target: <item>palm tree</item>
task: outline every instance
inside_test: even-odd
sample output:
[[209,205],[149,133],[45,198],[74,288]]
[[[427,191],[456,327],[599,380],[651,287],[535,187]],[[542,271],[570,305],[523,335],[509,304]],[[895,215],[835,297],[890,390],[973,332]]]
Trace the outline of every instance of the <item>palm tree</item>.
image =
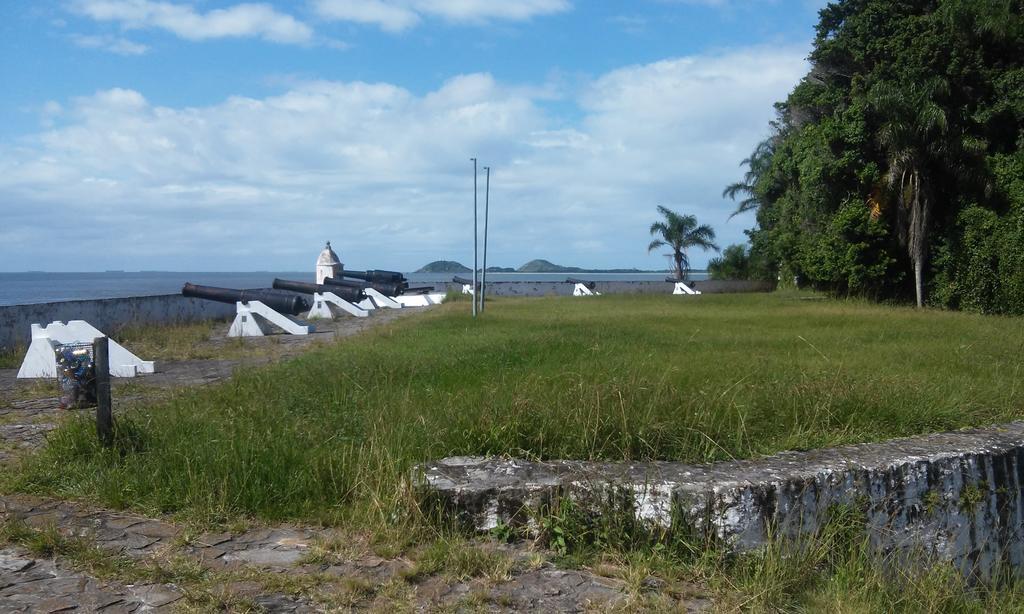
[[931,180],[935,173],[964,177],[969,175],[968,164],[985,150],[985,142],[962,133],[949,123],[946,111],[937,101],[948,93],[948,85],[944,80],[936,78],[923,83],[900,87],[887,82],[876,85],[871,93],[871,107],[881,118],[877,139],[887,159],[886,181],[897,202],[897,225],[899,242],[906,248],[914,270],[916,305],[922,308],[924,299],[924,270],[928,254],[930,224],[936,203]]
[[739,194],[745,196],[738,204],[736,210],[730,215],[729,219],[743,213],[758,209],[761,205],[761,200],[756,191],[756,185],[759,178],[766,173],[771,163],[771,159],[775,149],[775,137],[771,137],[758,144],[753,153],[741,162],[740,166],[747,166],[748,170],[744,175],[743,181],[728,185],[723,192],[723,196],[735,200]]
[[718,246],[714,244],[715,234],[714,230],[708,225],[699,225],[695,215],[683,215],[659,205],[657,208],[664,218],[664,221],[654,222],[649,229],[652,236],[661,236],[649,243],[648,252],[666,246],[672,249],[672,255],[675,265],[675,275],[677,280],[683,280],[685,272],[689,270],[689,261],[686,251],[690,248],[697,247],[702,249],[719,251]]

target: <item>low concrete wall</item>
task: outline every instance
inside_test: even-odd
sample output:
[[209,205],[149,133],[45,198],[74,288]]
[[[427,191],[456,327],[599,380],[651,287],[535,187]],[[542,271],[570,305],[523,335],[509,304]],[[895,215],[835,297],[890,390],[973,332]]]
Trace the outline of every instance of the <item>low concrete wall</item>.
[[[487,295],[495,297],[518,296],[572,296],[574,284],[558,282],[496,281],[487,283]],[[672,294],[675,284],[664,281],[597,281],[596,290],[603,294]],[[691,287],[705,293],[730,293],[771,292],[774,288],[772,283],[756,281],[717,281],[707,280],[688,283]],[[440,283],[435,285],[435,291],[446,292],[450,290],[461,291],[462,285],[453,283]]]
[[1001,426],[804,452],[789,452],[757,460],[694,465],[672,462],[642,463],[601,463],[572,461],[532,462],[512,459],[452,458],[428,464],[413,474],[427,505],[438,506],[469,526],[485,532],[500,523],[535,529],[537,519],[567,497],[577,509],[593,517],[615,510],[630,513],[646,526],[694,531],[739,552],[764,546],[769,534],[792,539],[814,534],[822,528],[839,504],[860,512],[872,548],[904,563],[927,564],[935,559],[950,561],[965,574],[987,580],[1004,565],[1024,574],[1024,421]]
[[158,324],[228,318],[234,315],[235,306],[216,302],[184,297],[176,294],[135,297],[56,302],[52,303],[0,306],[0,348],[5,349],[28,345],[31,339],[31,324],[36,323],[44,325],[54,321],[85,320],[103,332],[112,332],[128,324]]
[[[53,321],[84,320],[105,332],[114,331],[122,326],[134,323],[154,324],[193,321],[232,317],[235,306],[186,297],[174,294],[6,306],[0,306],[0,349],[8,349],[29,343],[31,337],[30,328],[31,323],[47,324]],[[533,296],[572,296],[573,284],[558,282],[515,282],[502,281],[488,283],[488,295],[496,297]],[[672,283],[661,281],[598,281],[595,288],[603,294],[670,294],[674,288]],[[706,293],[731,292],[766,292],[772,290],[771,283],[744,281],[697,281],[690,285]],[[450,283],[435,284],[436,291],[461,290],[461,285]]]

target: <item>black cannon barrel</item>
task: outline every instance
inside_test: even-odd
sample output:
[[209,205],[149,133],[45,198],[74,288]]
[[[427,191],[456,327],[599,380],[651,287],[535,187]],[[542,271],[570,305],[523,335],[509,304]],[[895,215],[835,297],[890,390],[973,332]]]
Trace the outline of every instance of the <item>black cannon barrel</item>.
[[342,276],[374,283],[393,284],[407,284],[407,281],[403,274],[399,272],[380,270],[357,271],[353,270],[342,270]]
[[327,277],[323,281],[323,285],[348,287],[357,288],[363,288],[370,287],[371,283],[359,280]]
[[343,300],[351,302],[358,302],[366,297],[362,289],[363,288],[337,285],[320,285],[312,283],[275,278],[273,282],[273,288],[306,294],[311,294],[329,292],[333,293]]
[[[455,283],[465,285],[473,285],[473,280],[459,276],[454,276],[452,280],[454,284]],[[477,284],[479,287],[479,280]]]
[[267,289],[248,289],[244,290],[216,287],[197,285],[186,282],[183,287],[181,292],[183,296],[192,297],[226,303],[259,301],[278,312],[293,315],[299,314],[310,309],[311,305],[304,297],[293,294]]
[[566,283],[581,284],[588,288],[588,289],[593,290],[596,288],[596,282],[581,279],[572,277],[566,278]]
[[371,288],[387,296],[396,296],[402,294],[407,287],[405,283],[400,284],[390,283],[373,283],[360,280],[337,278],[324,278],[324,285],[341,287],[356,288],[363,290],[367,288]]
[[415,287],[411,287],[404,290],[403,294],[409,295],[420,294],[429,294],[434,292],[435,288],[432,286],[419,286]]

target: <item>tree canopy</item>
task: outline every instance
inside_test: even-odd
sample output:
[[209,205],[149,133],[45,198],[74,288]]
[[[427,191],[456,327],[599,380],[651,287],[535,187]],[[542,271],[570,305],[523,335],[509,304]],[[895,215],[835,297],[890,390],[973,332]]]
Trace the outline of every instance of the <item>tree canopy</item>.
[[756,227],[750,232],[752,253],[780,278],[840,294],[856,294],[879,298],[917,299],[931,304],[994,313],[1024,313],[1024,0],[840,0],[821,10],[809,73],[777,107],[770,137],[748,158],[745,180],[727,188],[727,195],[742,196],[737,212],[756,210]]

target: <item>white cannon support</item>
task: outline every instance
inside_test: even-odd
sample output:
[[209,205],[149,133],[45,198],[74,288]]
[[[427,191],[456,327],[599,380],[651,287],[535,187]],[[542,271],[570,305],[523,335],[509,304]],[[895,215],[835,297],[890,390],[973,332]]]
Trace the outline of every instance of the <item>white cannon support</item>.
[[394,300],[404,307],[425,307],[440,304],[443,300],[445,295],[440,293],[429,293],[427,294],[421,294],[401,295],[394,297]]
[[601,296],[600,291],[592,290],[582,283],[577,283],[574,285],[573,296]]
[[[107,336],[84,320],[72,320],[67,322],[55,321],[46,326],[31,324],[32,340],[16,378],[56,378],[57,372],[55,350],[58,345],[69,344],[91,344],[96,337]],[[155,369],[153,361],[144,361],[113,340],[109,340],[109,374],[115,377],[133,377],[140,374],[153,373]]]
[[675,282],[675,286],[673,291],[673,295],[700,295],[701,292],[692,288],[683,282]]
[[400,309],[403,305],[393,298],[389,297],[374,289],[367,287],[364,291],[370,301],[378,308],[383,308]]
[[236,302],[236,316],[228,332],[228,337],[248,337],[263,336],[272,332],[275,327],[288,334],[301,335],[306,335],[313,330],[312,326],[300,324],[295,318],[275,311],[260,301],[249,301],[248,303]]
[[357,317],[367,317],[369,314],[368,310],[342,299],[332,292],[326,292],[322,293],[314,293],[313,298],[313,306],[307,315],[308,319],[315,319],[320,318],[329,319],[333,319],[340,316],[344,313]]

